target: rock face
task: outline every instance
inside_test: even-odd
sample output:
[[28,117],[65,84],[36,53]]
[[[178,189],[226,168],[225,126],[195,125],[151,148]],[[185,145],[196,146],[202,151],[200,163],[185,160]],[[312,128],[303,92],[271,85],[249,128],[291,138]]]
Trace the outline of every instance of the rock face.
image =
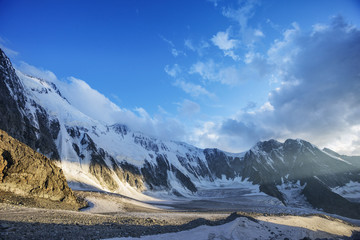
[[[51,158],[59,160],[59,154],[54,141],[59,131],[59,122],[55,119],[51,119],[44,108],[43,108],[32,99],[28,98],[26,89],[13,68],[10,61],[6,56],[4,52],[0,49],[0,128],[8,133],[12,136],[34,149],[39,149],[39,151]],[[30,115],[28,106],[32,106],[34,111]]]
[[313,206],[319,209],[323,209],[326,213],[327,212],[358,219],[360,218],[360,204],[351,202],[346,199],[335,193],[316,177],[312,177],[305,180],[306,184],[302,192],[306,197],[307,201]]
[[24,197],[34,197],[40,199],[42,198],[62,203],[64,208],[73,209],[78,209],[84,206],[84,203],[79,201],[74,195],[72,191],[68,186],[62,170],[54,164],[51,160],[15,139],[11,137],[5,132],[0,129],[0,191],[11,192]]

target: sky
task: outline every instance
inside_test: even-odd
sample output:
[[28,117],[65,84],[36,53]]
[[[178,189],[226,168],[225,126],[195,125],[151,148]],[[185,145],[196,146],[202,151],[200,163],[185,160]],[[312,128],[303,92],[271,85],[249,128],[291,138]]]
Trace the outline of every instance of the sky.
[[0,0],[0,45],[18,70],[52,81],[61,81],[68,98],[73,105],[89,116],[107,124],[122,123],[137,131],[141,131],[155,137],[186,142],[202,148],[216,147],[229,152],[241,152],[247,150],[257,142],[273,138],[282,141],[288,138],[299,138],[307,140],[320,147],[328,147],[341,153],[360,155],[360,1],[326,0],[275,0],[204,0],[190,1],[186,0],[160,1],[143,0],[101,1],[74,1],[64,0],[40,1]]

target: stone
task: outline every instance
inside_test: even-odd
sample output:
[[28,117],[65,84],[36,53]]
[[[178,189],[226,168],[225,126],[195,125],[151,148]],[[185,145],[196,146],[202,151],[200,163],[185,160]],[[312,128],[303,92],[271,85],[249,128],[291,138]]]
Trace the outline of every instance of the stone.
[[[35,201],[43,199],[54,201],[62,205],[66,208],[76,210],[87,205],[85,202],[78,199],[69,187],[67,183],[64,175],[61,169],[55,165],[55,163],[43,155],[35,151],[31,148],[10,136],[4,131],[0,130],[0,190],[2,192],[2,200],[4,201],[7,196],[12,199],[11,201],[23,206],[26,202],[34,200]],[[13,195],[18,195],[24,198],[16,199]]]

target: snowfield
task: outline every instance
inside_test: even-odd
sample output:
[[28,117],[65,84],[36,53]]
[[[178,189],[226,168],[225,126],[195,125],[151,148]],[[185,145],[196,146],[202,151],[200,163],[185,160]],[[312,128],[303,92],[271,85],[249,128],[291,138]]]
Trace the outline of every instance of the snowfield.
[[304,237],[308,237],[312,239],[321,238],[331,238],[350,237],[354,230],[360,231],[360,227],[355,228],[347,224],[340,222],[335,222],[321,217],[315,216],[306,217],[296,216],[268,217],[263,216],[253,220],[245,217],[240,217],[233,221],[220,226],[201,226],[191,230],[174,233],[161,234],[157,235],[142,236],[139,238],[111,238],[111,240],[133,240],[137,239],[148,240],[185,240],[220,240],[229,239],[233,240],[268,239],[283,239],[287,238],[292,239],[303,239]]
[[360,184],[359,182],[355,182],[351,181],[350,182],[345,185],[345,186],[340,187],[336,187],[331,190],[342,196],[350,201],[356,202],[360,202]]

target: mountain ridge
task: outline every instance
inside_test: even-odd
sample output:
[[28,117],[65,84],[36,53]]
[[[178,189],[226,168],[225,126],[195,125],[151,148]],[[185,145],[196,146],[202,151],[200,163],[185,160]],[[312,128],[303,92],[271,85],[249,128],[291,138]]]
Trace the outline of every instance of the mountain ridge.
[[[245,180],[259,186],[259,190],[282,201],[286,206],[294,200],[289,198],[280,186],[286,184],[290,185],[300,181],[299,190],[318,209],[324,199],[320,194],[310,194],[307,183],[326,192],[326,189],[345,186],[349,181],[360,182],[360,168],[348,161],[320,149],[306,141],[298,139],[289,139],[282,143],[272,139],[268,141],[259,142],[247,152],[237,154],[227,153],[218,149],[201,149],[185,143],[157,139],[135,131],[120,123],[109,126],[91,118],[74,107],[61,93],[55,83],[26,75],[13,69],[10,61],[1,50],[0,87],[2,93],[0,97],[0,114],[0,127],[39,152],[59,161],[58,165],[63,169],[70,186],[76,188],[79,184],[88,185],[98,189],[140,197],[142,191],[165,191],[177,196],[190,196],[196,193],[199,188],[208,188],[217,185],[217,181],[223,180],[228,184],[242,184]],[[329,194],[340,199],[341,204],[353,205],[337,193]],[[335,213],[345,214],[341,207],[332,207]],[[350,212],[345,212],[348,216],[352,216]],[[360,211],[355,214],[360,217]]]

